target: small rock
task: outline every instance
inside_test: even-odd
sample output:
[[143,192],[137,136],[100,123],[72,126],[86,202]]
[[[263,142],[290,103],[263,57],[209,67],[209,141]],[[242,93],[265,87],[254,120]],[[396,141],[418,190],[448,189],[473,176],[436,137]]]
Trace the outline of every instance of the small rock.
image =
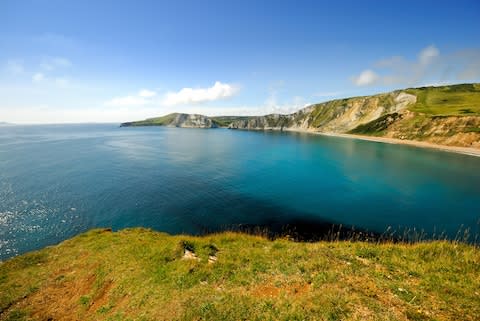
[[200,260],[198,256],[193,252],[187,249],[186,248],[183,256],[182,259],[189,260]]

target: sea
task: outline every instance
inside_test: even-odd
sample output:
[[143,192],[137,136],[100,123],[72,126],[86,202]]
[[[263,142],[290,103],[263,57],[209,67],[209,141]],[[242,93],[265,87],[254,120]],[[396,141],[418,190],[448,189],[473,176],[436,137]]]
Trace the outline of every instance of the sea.
[[184,233],[198,235],[228,230],[254,231],[269,236],[294,236],[303,241],[310,241],[340,231],[400,237],[416,234],[419,240],[446,239],[476,242],[479,232],[480,208],[480,157],[470,156],[429,149],[302,133],[154,127],[121,127],[117,124],[72,124],[66,125],[21,125],[0,127],[0,260],[58,243],[93,228],[111,228],[115,230],[132,227],[143,227],[172,234]]

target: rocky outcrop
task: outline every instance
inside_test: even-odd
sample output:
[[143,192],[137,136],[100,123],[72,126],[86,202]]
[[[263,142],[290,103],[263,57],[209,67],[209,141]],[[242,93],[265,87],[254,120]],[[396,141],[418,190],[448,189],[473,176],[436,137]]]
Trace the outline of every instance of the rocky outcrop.
[[175,127],[194,128],[214,128],[218,127],[216,123],[212,121],[209,117],[203,115],[195,114],[177,114],[175,118],[167,126]]

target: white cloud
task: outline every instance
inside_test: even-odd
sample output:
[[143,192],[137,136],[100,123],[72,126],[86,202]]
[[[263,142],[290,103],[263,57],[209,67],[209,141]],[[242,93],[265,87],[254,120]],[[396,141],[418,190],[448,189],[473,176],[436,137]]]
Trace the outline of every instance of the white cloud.
[[110,100],[104,103],[105,106],[121,107],[134,106],[141,106],[153,103],[152,99],[157,93],[153,91],[146,89],[142,89],[135,95],[130,95],[121,97],[117,97]]
[[373,70],[367,69],[362,72],[357,76],[352,78],[353,83],[358,86],[366,86],[374,84],[378,81],[379,77]]
[[266,100],[270,103],[262,107],[254,109],[252,112],[256,115],[277,114],[290,114],[295,112],[302,108],[304,108],[312,103],[306,102],[304,98],[299,96],[294,96],[291,100],[281,104],[276,102],[272,103],[272,100]]
[[32,77],[32,81],[36,83],[38,83],[44,80],[45,80],[45,75],[42,73],[35,73]]
[[18,75],[23,73],[24,71],[24,67],[22,62],[18,60],[8,60],[7,63],[6,67],[8,72],[14,75]]
[[152,91],[147,89],[143,89],[137,94],[141,97],[147,98],[156,96],[156,92],[154,91]]
[[107,106],[137,106],[151,104],[155,104],[159,106],[169,107],[173,106],[193,104],[199,104],[205,102],[218,100],[227,98],[232,96],[238,92],[238,88],[232,85],[222,83],[217,81],[212,87],[206,88],[199,88],[195,89],[191,88],[184,88],[177,92],[167,92],[164,96],[162,100],[154,99],[157,94],[155,91],[144,89],[140,90],[137,94],[120,97],[116,97],[104,103]]
[[239,91],[238,87],[228,84],[222,83],[218,81],[211,87],[207,88],[184,88],[177,92],[170,92],[165,95],[163,102],[163,104],[167,106],[182,105],[193,104],[197,104],[210,101],[214,101],[228,98],[233,96]]
[[421,65],[427,65],[433,62],[440,54],[439,50],[438,50],[435,46],[431,45],[421,50],[418,56],[418,59]]

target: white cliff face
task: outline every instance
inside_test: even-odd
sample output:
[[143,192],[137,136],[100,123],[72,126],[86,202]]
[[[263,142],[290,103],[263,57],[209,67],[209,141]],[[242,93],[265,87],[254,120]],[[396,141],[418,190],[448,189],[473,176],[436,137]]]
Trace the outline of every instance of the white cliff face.
[[247,120],[234,121],[228,128],[245,129],[276,130],[311,130],[323,132],[340,133],[344,133],[355,128],[359,125],[370,122],[384,115],[397,112],[404,110],[407,106],[416,102],[416,96],[402,92],[392,92],[392,93],[366,97],[359,97],[332,101],[315,105],[309,106],[295,113],[287,115],[281,115],[275,114],[257,117],[253,117]]
[[414,95],[403,92],[402,92],[395,98],[396,106],[397,110],[394,111],[397,112],[406,108],[408,105],[416,103],[417,99],[418,98]]
[[171,123],[166,125],[172,127],[195,128],[214,128],[219,127],[208,117],[203,115],[193,114],[177,114]]

